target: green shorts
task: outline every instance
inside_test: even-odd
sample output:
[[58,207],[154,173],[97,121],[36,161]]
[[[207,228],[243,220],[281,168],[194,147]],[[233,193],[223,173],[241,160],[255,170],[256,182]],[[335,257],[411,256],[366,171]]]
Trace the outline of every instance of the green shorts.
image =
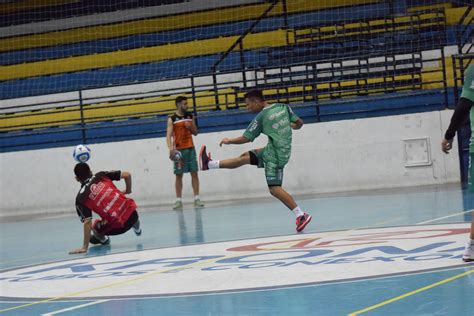
[[264,150],[251,150],[249,152],[251,165],[255,165],[259,168],[265,168],[265,173],[266,179],[268,186],[281,186],[283,181],[283,171],[284,167],[277,166],[277,164],[270,162],[265,162],[263,158],[263,154]]
[[194,147],[190,148],[182,149],[178,150],[180,151],[182,155],[182,159],[178,162],[174,162],[174,173],[175,175],[179,175],[190,172],[197,172],[198,170],[197,157],[196,152]]

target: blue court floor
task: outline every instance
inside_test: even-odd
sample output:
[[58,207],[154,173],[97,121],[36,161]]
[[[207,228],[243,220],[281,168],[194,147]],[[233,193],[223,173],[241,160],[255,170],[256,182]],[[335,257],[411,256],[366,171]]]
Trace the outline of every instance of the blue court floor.
[[72,207],[71,214],[30,220],[6,220],[0,223],[0,312],[13,315],[329,315],[474,315],[474,264],[463,264],[461,257],[468,233],[474,199],[466,194],[457,186],[434,186],[325,196],[302,196],[297,198],[301,207],[314,217],[301,235],[295,232],[294,216],[273,198],[210,204],[203,209],[195,209],[186,203],[183,211],[159,210],[152,208],[139,209],[143,232],[139,237],[130,232],[120,236],[112,236],[110,246],[92,246],[87,255],[68,255],[68,251],[80,247],[82,240],[82,227]]

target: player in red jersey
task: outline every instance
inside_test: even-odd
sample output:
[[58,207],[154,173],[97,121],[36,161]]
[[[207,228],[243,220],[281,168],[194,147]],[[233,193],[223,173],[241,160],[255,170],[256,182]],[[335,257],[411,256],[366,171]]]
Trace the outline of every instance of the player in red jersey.
[[[137,207],[134,200],[125,196],[125,194],[130,194],[132,185],[130,172],[124,171],[102,171],[93,175],[87,163],[78,163],[74,169],[76,180],[81,183],[81,188],[76,198],[76,209],[84,228],[84,235],[82,247],[71,251],[70,254],[85,253],[88,249],[89,243],[106,245],[110,242],[109,235],[116,235],[125,233],[132,227],[137,236],[141,235],[140,223],[136,209]],[[126,186],[125,190],[121,191],[116,187],[112,181],[118,181],[124,178]],[[92,212],[97,214],[101,217],[92,222]]]

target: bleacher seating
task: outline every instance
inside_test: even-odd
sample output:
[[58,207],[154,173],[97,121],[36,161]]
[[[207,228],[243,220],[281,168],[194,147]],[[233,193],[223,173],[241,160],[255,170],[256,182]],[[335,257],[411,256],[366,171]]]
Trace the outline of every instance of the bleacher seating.
[[59,17],[64,18],[78,17],[86,15],[123,10],[127,10],[142,7],[181,3],[187,0],[156,0],[152,1],[142,0],[126,1],[106,0],[84,1],[59,0],[53,1],[45,1],[29,0],[27,1],[7,1],[0,3],[0,26],[8,26],[36,22],[53,20]]
[[[343,60],[332,60],[320,63],[294,65],[288,68],[271,69],[256,70],[255,80],[251,81],[251,88],[256,87],[263,90],[269,101],[281,101],[291,103],[297,102],[320,101],[338,98],[344,98],[394,92],[419,90],[423,88],[433,88],[441,86],[442,74],[439,70],[433,75],[432,73],[424,74],[421,66],[423,62],[420,54],[407,56],[403,59],[386,56],[382,58],[361,60],[349,64]],[[85,123],[104,121],[113,121],[136,118],[145,119],[169,114],[175,110],[174,99],[175,95],[151,97],[131,98],[124,95],[122,99],[105,102],[86,103],[82,109]],[[36,111],[18,112],[2,117],[0,131],[10,131],[14,130],[78,124],[81,120],[81,108],[77,106],[71,106]],[[197,111],[221,110],[232,109],[243,105],[243,96],[247,89],[238,87],[237,82],[234,88],[227,88],[216,91],[201,91],[187,95],[196,105]]]
[[[137,25],[131,25],[128,34],[124,34],[123,30],[114,38],[107,38],[83,40],[76,43],[64,43],[51,46],[31,47],[24,49],[16,49],[11,51],[14,47],[5,42],[0,50],[6,51],[0,54],[0,65],[4,65],[53,59],[131,49],[174,43],[236,35],[240,35],[241,31],[246,29],[252,24],[252,20],[232,22],[235,17],[231,16],[226,23],[194,26],[185,28],[181,24],[179,29],[165,29],[171,27],[176,23],[167,23],[167,20],[163,22],[163,29],[155,29],[142,22],[143,26]],[[361,6],[349,15],[347,11],[355,9],[345,7],[333,9],[328,12],[314,11],[316,12],[294,13],[288,17],[288,26],[293,27],[303,27],[314,26],[316,20],[318,24],[330,23],[334,16],[344,17],[340,21],[358,19],[373,19],[386,16],[389,12],[388,5],[375,3]],[[254,30],[258,33],[284,28],[284,17],[273,15],[260,21]],[[102,31],[97,27],[88,32],[90,37],[94,34],[106,33],[108,36],[107,30]],[[187,16],[182,19],[198,20],[200,17]],[[47,38],[39,43],[43,45],[47,42],[49,35],[43,35]],[[65,38],[76,36],[73,34],[65,34]],[[34,39],[23,38],[24,41],[34,41]],[[133,34],[137,30],[142,30],[143,33]],[[55,35],[51,40],[58,41]],[[206,18],[205,23],[209,23]]]
[[[173,44],[93,55],[50,60],[41,62],[7,66],[0,75],[3,83],[6,98],[18,97],[20,92],[34,94],[40,91],[48,93],[96,87],[113,84],[124,84],[130,82],[166,79],[185,75],[189,73],[200,74],[209,73],[222,48],[229,46],[237,37],[230,36],[218,38]],[[386,22],[392,26],[392,32],[382,33],[383,27],[377,28],[377,22],[382,26],[385,20],[369,20],[362,28],[355,23],[343,24],[338,28],[351,30],[354,39],[350,41],[351,35],[343,32],[334,39],[320,34],[331,31],[331,27],[325,27],[290,30],[289,38],[296,41],[286,46],[286,33],[282,30],[261,32],[250,35],[244,42],[246,64],[242,65],[238,62],[230,62],[239,58],[238,53],[231,54],[221,69],[227,71],[241,67],[250,68],[332,57],[347,57],[363,54],[379,55],[391,47],[399,49],[401,53],[423,48],[428,49],[437,45],[442,45],[446,36],[445,25],[440,12],[395,18]],[[309,43],[301,40],[308,40],[312,37],[323,39]],[[364,35],[369,27],[376,29],[373,33]],[[15,80],[25,76],[34,77],[26,80]],[[101,71],[101,77],[97,78],[97,71]],[[286,56],[292,56],[293,60],[287,60]],[[422,43],[423,47],[413,47]],[[410,30],[410,24],[416,28]],[[49,89],[52,85],[57,89]],[[40,78],[47,75],[51,77]],[[414,19],[419,17],[420,21]]]
[[[106,121],[117,121],[136,118],[145,119],[152,117],[165,116],[174,112],[176,108],[175,105],[175,95],[162,95],[164,96],[132,98],[123,95],[122,99],[106,102],[97,102],[86,104],[81,106],[77,105],[36,110],[17,111],[5,114],[1,117],[0,132],[11,131],[23,129],[32,129],[48,127],[54,127],[79,124],[82,120],[86,123],[90,123]],[[212,91],[201,91],[197,92],[193,95],[186,94],[196,105],[196,111],[207,111],[215,109],[219,107],[222,109],[229,109],[235,107],[237,96],[235,89],[228,88],[219,90],[217,94]]]
[[[353,1],[357,6],[344,7],[340,0],[334,2],[335,9],[318,11],[322,6],[316,2],[303,6],[301,1],[290,1],[286,29],[279,5],[256,29],[242,40],[244,51],[231,52],[218,67],[219,74],[232,74],[243,71],[254,74],[244,83],[242,79],[234,84],[194,87],[192,92],[180,93],[188,96],[198,112],[203,113],[213,110],[233,110],[243,106],[243,96],[248,89],[257,87],[263,90],[268,100],[301,104],[318,104],[330,101],[404,92],[417,92],[440,89],[452,84],[453,72],[449,73],[450,58],[423,56],[423,51],[443,48],[455,39],[450,29],[466,11],[449,3],[438,3],[428,6],[414,6],[403,14],[389,15],[390,9],[387,4],[374,1]],[[0,85],[2,99],[15,98],[31,95],[84,90],[109,86],[181,78],[212,75],[213,67],[223,52],[238,39],[238,31],[249,26],[252,18],[268,4],[246,6],[256,9],[243,15],[241,8],[230,8],[182,15],[190,18],[178,27],[171,26],[167,17],[55,32],[49,34],[33,35],[20,38],[0,39],[1,64]],[[175,110],[174,99],[176,94],[159,92],[154,95],[121,95],[108,100],[84,100],[83,104],[4,113],[0,117],[0,132],[10,135],[19,135],[23,131],[69,130],[59,143],[65,142],[86,124],[94,130],[94,137],[107,139],[106,130],[126,126],[131,130],[136,125],[148,126],[157,121],[164,125],[167,115]],[[343,12],[345,17],[334,24],[334,16]],[[203,24],[200,14],[206,14],[206,26],[196,27]],[[333,115],[332,110],[325,109],[326,115]]]
[[[189,29],[189,28],[229,23],[230,22],[252,20],[260,16],[269,4],[265,4],[250,5],[184,14],[180,16],[163,17],[105,25],[80,28],[55,32],[36,34],[26,36],[0,39],[0,51],[6,51],[42,47],[110,38],[115,38],[140,34],[158,32],[176,29]],[[374,3],[379,2],[375,0],[336,0],[329,2],[309,1],[287,0],[287,12],[290,14],[301,12],[308,12],[323,9]],[[283,13],[283,7],[280,2],[270,14],[270,16],[281,16]]]

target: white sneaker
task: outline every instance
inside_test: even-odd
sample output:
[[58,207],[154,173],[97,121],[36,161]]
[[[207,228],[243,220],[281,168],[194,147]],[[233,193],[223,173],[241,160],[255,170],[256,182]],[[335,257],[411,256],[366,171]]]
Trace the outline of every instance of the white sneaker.
[[463,256],[463,261],[466,262],[473,262],[474,260],[474,245],[472,242],[468,242],[465,249]]

